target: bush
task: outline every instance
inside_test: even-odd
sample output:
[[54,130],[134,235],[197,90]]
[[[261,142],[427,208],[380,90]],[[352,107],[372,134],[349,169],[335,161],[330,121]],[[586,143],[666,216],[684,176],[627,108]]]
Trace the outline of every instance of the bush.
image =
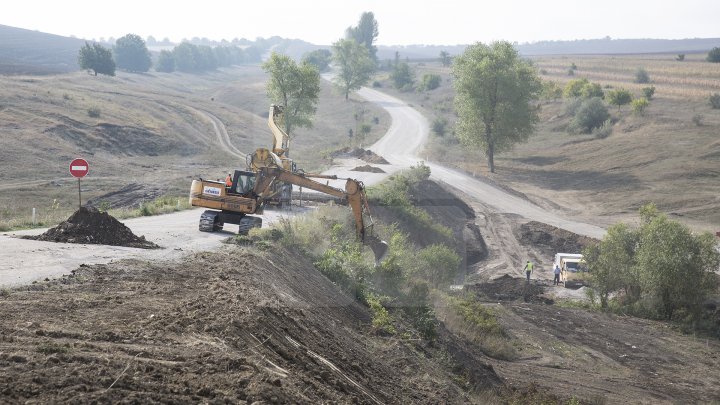
[[445,135],[446,134],[446,130],[447,124],[448,124],[447,119],[439,117],[433,120],[432,125],[432,131],[437,135],[441,137]]
[[375,88],[380,88],[382,87],[382,83],[379,81],[375,80],[374,82],[373,80],[372,86]]
[[433,90],[439,87],[441,83],[441,77],[436,74],[424,74],[421,80],[420,84],[419,89],[428,91]]
[[620,106],[628,104],[632,101],[632,95],[627,89],[621,88],[616,89],[612,90],[607,93],[607,99],[609,104],[618,106],[618,110],[620,110]]
[[393,325],[392,319],[388,311],[381,303],[381,297],[374,294],[368,294],[366,301],[372,315],[372,326],[379,332],[392,335],[396,333],[396,329]]
[[632,101],[632,109],[634,114],[639,115],[644,115],[645,111],[649,104],[648,100],[646,98],[642,97]]
[[559,86],[557,82],[550,80],[543,80],[542,83],[541,98],[546,99],[550,99],[555,100],[562,97],[563,93],[563,89]]
[[704,116],[700,114],[695,114],[692,118],[692,122],[698,127],[703,125],[703,122]]
[[720,95],[719,93],[715,93],[709,97],[709,101],[712,108],[715,109],[720,109]]
[[584,98],[603,97],[604,95],[602,88],[598,83],[591,83],[585,78],[580,79],[575,79],[568,82],[563,92],[563,96],[567,98],[576,98],[580,97]]
[[647,100],[651,100],[654,95],[656,89],[655,86],[648,86],[650,87],[646,87],[642,88],[642,92],[644,96]]
[[588,83],[581,89],[581,96],[584,98],[590,98],[597,97],[602,98],[604,97],[604,93],[601,86],[597,83]]
[[600,127],[596,128],[592,131],[592,133],[596,138],[601,139],[607,138],[608,136],[612,134],[613,126],[612,122],[610,119],[606,119]]
[[678,54],[676,58],[676,61],[684,61],[685,59],[685,54]]
[[650,81],[649,75],[645,69],[641,67],[641,68],[636,69],[634,82],[637,83],[643,84],[645,83],[649,83]]
[[433,244],[419,251],[417,255],[418,263],[415,270],[414,276],[418,276],[425,280],[435,287],[445,287],[451,284],[457,274],[461,260],[459,256],[451,249],[445,245]]
[[707,61],[710,62],[715,63],[719,63],[720,61],[720,47],[714,47],[708,54],[706,58]]
[[87,110],[88,117],[89,116],[95,118],[101,117],[100,116],[101,114],[101,110],[97,107],[92,107]]
[[571,124],[571,128],[577,132],[586,133],[591,133],[593,129],[600,127],[611,117],[603,101],[599,98],[592,98],[582,102],[582,103],[577,110]]

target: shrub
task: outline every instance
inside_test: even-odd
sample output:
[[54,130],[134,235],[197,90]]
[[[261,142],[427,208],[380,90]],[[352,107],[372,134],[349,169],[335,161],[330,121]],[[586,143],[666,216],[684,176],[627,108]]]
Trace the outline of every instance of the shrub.
[[719,63],[720,61],[720,47],[714,47],[708,54],[706,58],[707,61],[710,62],[715,63]]
[[599,98],[592,98],[582,102],[582,103],[577,110],[571,124],[571,128],[577,132],[586,133],[591,133],[593,129],[602,126],[604,122],[610,118],[610,115],[603,101]]
[[618,88],[613,90],[612,90],[607,93],[607,99],[609,104],[618,106],[618,110],[620,110],[620,106],[628,104],[632,101],[632,96],[630,92],[626,89],[622,88]]
[[575,73],[573,69],[568,69],[567,74],[569,76],[574,76],[574,72]]
[[424,74],[421,81],[419,88],[421,90],[426,90],[428,91],[433,90],[439,87],[441,83],[441,77],[436,74]]
[[703,122],[704,116],[700,114],[695,114],[692,118],[692,122],[698,127],[703,125]]
[[684,61],[685,59],[685,54],[678,54],[676,58],[674,59],[677,61]]
[[656,89],[655,86],[648,86],[650,87],[646,87],[642,88],[642,92],[644,96],[647,100],[651,100],[654,95]]
[[634,114],[640,115],[644,115],[645,111],[649,104],[648,100],[644,97],[642,97],[632,101],[632,109]]
[[570,69],[574,71],[577,70],[577,66],[574,62],[572,63],[571,64]]
[[386,308],[382,304],[381,299],[382,298],[374,294],[368,294],[366,301],[369,307],[372,317],[372,325],[378,332],[389,334],[395,334],[396,330],[394,326],[390,315]]
[[373,80],[372,86],[375,88],[380,88],[382,87],[382,83],[379,81],[375,80],[374,82]]
[[422,249],[417,253],[418,263],[414,275],[421,277],[435,287],[444,287],[452,283],[457,273],[461,260],[459,256],[451,249],[445,245],[437,244],[433,244]]
[[448,124],[447,119],[440,117],[433,119],[432,126],[432,131],[437,135],[441,137],[445,135],[446,134],[446,130],[447,124]]
[[550,80],[543,80],[542,83],[541,98],[546,99],[550,99],[555,100],[562,97],[563,93],[563,89],[559,86],[557,82]]
[[634,82],[642,84],[651,82],[649,76],[647,72],[644,68],[641,67],[636,70]]
[[563,96],[566,98],[581,97],[583,88],[588,84],[589,84],[588,80],[584,78],[580,79],[570,80],[566,85],[563,91]]
[[546,69],[540,69],[539,72],[542,75],[547,75],[548,73]]
[[709,97],[709,101],[713,109],[720,109],[720,94],[718,93],[714,93]]
[[101,114],[101,110],[97,107],[92,107],[87,110],[88,117],[89,116],[95,118],[101,117],[100,116]]
[[581,96],[584,98],[590,98],[597,97],[602,98],[604,97],[604,93],[601,86],[597,83],[588,83],[581,89]]
[[606,119],[600,127],[596,128],[592,131],[592,133],[596,138],[601,139],[607,138],[608,136],[612,134],[613,126],[612,122],[610,119]]

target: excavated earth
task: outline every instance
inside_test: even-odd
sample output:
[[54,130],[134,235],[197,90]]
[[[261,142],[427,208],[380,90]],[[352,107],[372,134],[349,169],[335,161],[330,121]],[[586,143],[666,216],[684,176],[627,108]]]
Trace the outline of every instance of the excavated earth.
[[280,248],[264,252],[250,247],[228,246],[216,252],[198,254],[179,264],[123,261],[105,265],[83,266],[60,280],[5,292],[0,297],[0,389],[3,400],[10,403],[281,403],[469,403],[468,389],[475,392],[498,389],[503,384],[478,350],[440,328],[438,341],[433,346],[419,340],[377,336],[372,327],[368,310],[328,281],[303,257]]
[[379,155],[378,155],[372,151],[357,147],[355,148],[345,147],[331,154],[332,157],[345,157],[343,158],[352,157],[357,158],[363,160],[368,163],[377,164],[389,164],[389,162]]
[[381,168],[369,165],[365,165],[361,166],[358,166],[350,170],[355,171],[365,172],[380,173],[385,173],[385,171]]
[[155,243],[148,241],[142,236],[136,236],[129,228],[106,212],[102,212],[94,208],[82,207],[65,221],[38,236],[27,236],[23,238],[46,241],[69,243],[97,244],[152,249],[160,248]]

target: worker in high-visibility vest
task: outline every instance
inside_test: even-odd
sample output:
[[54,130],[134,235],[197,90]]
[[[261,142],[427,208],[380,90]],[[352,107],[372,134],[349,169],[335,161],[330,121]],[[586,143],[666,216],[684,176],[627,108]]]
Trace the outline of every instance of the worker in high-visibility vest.
[[528,260],[524,269],[526,272],[527,281],[529,284],[530,280],[530,277],[533,270],[533,263],[529,260]]
[[229,173],[226,178],[225,181],[226,187],[232,187],[232,175]]

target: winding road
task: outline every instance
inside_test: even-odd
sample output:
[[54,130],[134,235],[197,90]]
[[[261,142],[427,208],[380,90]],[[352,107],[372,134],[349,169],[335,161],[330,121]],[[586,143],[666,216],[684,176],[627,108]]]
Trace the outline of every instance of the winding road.
[[[124,222],[133,232],[159,244],[165,249],[152,250],[96,245],[66,244],[20,239],[20,235],[34,235],[42,233],[46,229],[37,229],[0,235],[0,287],[16,286],[47,278],[57,277],[70,272],[82,264],[96,264],[131,258],[149,260],[178,260],[188,253],[217,249],[230,233],[205,233],[197,231],[199,210],[191,210],[167,215],[131,219]],[[357,92],[362,97],[385,108],[393,119],[387,134],[369,148],[389,161],[391,165],[381,165],[387,173],[383,174],[349,171],[360,162],[347,161],[340,167],[330,171],[340,177],[358,178],[368,184],[377,183],[390,173],[416,164],[422,160],[419,154],[429,134],[428,121],[416,110],[400,100],[370,88],[364,88]],[[425,162],[431,169],[433,179],[441,181],[468,195],[471,199],[491,207],[501,213],[514,213],[531,220],[543,222],[577,233],[597,238],[601,237],[605,231],[599,227],[562,218],[531,203],[465,174],[430,162]],[[243,159],[246,155],[231,143],[225,127],[221,120],[208,112],[192,109],[211,123],[219,143],[230,153]],[[273,212],[266,211],[263,224],[271,224],[280,218],[301,214],[303,210],[295,207],[292,211]],[[336,186],[343,187],[344,182],[338,181]]]

